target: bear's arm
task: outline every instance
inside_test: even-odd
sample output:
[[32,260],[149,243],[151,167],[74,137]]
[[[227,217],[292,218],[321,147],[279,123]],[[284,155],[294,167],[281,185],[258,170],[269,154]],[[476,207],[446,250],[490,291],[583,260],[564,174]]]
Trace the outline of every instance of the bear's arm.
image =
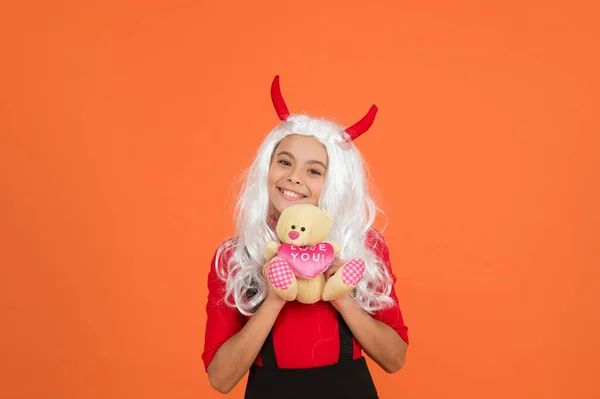
[[277,241],[271,241],[266,244],[265,245],[264,251],[264,255],[267,261],[271,260],[276,255],[280,245]]

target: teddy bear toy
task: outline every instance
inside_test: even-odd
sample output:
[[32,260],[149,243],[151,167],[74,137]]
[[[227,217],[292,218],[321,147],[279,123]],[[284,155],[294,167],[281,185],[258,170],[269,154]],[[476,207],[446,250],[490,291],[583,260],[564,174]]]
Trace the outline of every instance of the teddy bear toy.
[[327,301],[334,300],[346,294],[358,284],[364,275],[365,265],[362,259],[355,258],[347,262],[326,281],[324,274],[340,251],[338,243],[323,241],[328,235],[332,222],[332,217],[330,213],[316,206],[308,204],[299,204],[287,207],[281,214],[276,226],[276,233],[281,242],[271,241],[266,244],[264,250],[265,259],[270,262],[268,268],[268,280],[278,295],[287,301],[297,300],[302,303],[311,304],[320,300]]

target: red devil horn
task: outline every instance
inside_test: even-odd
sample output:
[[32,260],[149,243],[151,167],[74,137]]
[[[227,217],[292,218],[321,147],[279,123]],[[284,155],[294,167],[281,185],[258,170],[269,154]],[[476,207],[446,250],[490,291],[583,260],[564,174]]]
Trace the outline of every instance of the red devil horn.
[[271,90],[271,98],[275,109],[281,121],[286,121],[290,114],[281,93],[279,82],[279,76],[277,75],[274,79],[272,83]]
[[353,141],[369,129],[373,123],[378,109],[374,104],[363,118],[353,125],[345,129],[345,131]]

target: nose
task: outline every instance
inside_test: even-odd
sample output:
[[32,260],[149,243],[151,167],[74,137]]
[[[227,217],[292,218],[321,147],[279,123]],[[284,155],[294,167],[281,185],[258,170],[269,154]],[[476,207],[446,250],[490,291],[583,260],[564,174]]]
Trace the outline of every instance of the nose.
[[290,231],[288,234],[289,237],[293,240],[297,239],[300,235],[297,231]]
[[300,179],[296,177],[295,172],[290,175],[289,175],[287,179],[290,183],[295,184],[301,184],[301,180]]

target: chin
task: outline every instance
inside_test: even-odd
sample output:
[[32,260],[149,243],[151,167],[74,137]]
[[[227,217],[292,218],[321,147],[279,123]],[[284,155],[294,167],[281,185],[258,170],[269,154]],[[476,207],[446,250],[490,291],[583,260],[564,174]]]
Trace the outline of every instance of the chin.
[[304,199],[302,200],[294,201],[288,201],[278,204],[276,207],[280,213],[288,207],[295,205],[302,204],[310,204],[311,202]]

